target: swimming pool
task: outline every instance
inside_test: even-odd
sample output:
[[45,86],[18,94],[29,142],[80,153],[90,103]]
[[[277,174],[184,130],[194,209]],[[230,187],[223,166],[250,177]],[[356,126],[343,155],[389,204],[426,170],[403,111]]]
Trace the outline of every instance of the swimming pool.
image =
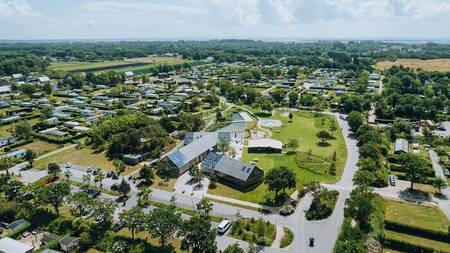
[[265,127],[281,127],[282,125],[281,121],[277,120],[269,119],[265,119],[267,120],[261,120],[261,125]]

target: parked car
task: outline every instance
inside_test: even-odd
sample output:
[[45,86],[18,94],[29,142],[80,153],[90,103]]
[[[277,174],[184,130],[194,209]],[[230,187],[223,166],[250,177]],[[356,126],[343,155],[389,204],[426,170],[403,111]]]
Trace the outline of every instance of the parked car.
[[110,171],[106,174],[107,179],[108,178],[111,178],[113,176],[114,172]]
[[91,173],[93,171],[93,167],[88,167],[86,171],[87,173]]
[[5,228],[10,224],[6,222],[0,222],[0,227]]
[[71,168],[72,167],[72,163],[71,162],[67,162],[66,164],[66,168]]
[[92,217],[92,216],[94,212],[93,210],[86,210],[84,211],[83,211],[81,215],[82,215],[83,218],[87,219],[91,217]]
[[115,184],[111,185],[110,189],[115,191],[116,190],[118,189],[119,184],[117,183],[113,183]]
[[312,238],[309,238],[309,247],[314,247],[314,240],[315,242],[314,238],[310,237]]
[[116,232],[120,231],[125,225],[125,222],[120,220],[112,226],[112,230],[115,232]]
[[444,171],[444,175],[448,177],[450,177],[450,172],[449,168],[445,168]]
[[291,214],[295,211],[294,207],[291,206],[293,205],[289,205],[282,207],[279,212],[280,215],[287,216]]
[[23,235],[21,236],[26,237],[30,235],[30,232],[26,231],[21,234]]
[[117,180],[119,177],[120,176],[116,173],[113,173],[112,178],[113,180]]
[[94,198],[98,197],[101,193],[101,191],[97,189],[88,189],[84,191],[89,195]]
[[26,200],[30,200],[34,198],[34,195],[30,192],[25,193],[23,195],[23,199]]
[[339,117],[341,120],[345,120],[345,117],[342,115],[341,115]]
[[396,177],[392,175],[389,176],[389,181],[391,186],[395,186],[396,184]]
[[227,230],[231,227],[231,221],[227,220],[224,220],[218,225],[217,230],[218,228],[218,233],[221,234],[225,234]]

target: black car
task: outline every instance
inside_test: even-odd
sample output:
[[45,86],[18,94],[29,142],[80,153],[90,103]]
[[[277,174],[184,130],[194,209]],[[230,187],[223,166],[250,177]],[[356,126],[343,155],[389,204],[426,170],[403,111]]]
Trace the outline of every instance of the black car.
[[309,247],[314,247],[314,238],[310,237],[312,238],[309,238]]
[[113,183],[115,184],[111,185],[110,189],[115,191],[116,190],[118,189],[119,184],[117,183]]
[[106,176],[107,178],[111,178],[113,176],[114,172],[111,171],[107,173]]
[[34,195],[32,193],[28,192],[29,193],[25,193],[23,196],[23,199],[26,200],[30,200],[34,198]]
[[87,189],[85,192],[89,195],[94,198],[98,197],[101,193],[100,190],[96,189]]
[[119,221],[112,226],[112,231],[117,232],[121,230],[125,225],[125,222],[120,220],[121,221]]
[[112,178],[113,180],[117,180],[119,177],[120,176],[116,173],[113,173]]

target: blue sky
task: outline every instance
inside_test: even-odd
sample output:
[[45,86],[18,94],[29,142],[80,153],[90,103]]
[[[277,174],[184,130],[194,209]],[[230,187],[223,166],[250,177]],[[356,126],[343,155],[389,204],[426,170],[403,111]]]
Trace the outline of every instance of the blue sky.
[[211,38],[421,38],[450,38],[450,0],[0,0],[0,39],[91,39],[178,38],[202,39]]

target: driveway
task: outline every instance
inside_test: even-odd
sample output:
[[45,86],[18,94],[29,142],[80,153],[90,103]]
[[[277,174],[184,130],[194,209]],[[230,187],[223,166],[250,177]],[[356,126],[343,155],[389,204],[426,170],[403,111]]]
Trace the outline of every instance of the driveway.
[[202,184],[195,183],[192,181],[192,177],[190,175],[188,171],[180,176],[179,176],[176,182],[174,187],[175,189],[175,193],[180,194],[191,196],[197,198],[201,198],[206,195],[209,185],[210,181],[209,178],[205,177],[203,179],[201,183]]

